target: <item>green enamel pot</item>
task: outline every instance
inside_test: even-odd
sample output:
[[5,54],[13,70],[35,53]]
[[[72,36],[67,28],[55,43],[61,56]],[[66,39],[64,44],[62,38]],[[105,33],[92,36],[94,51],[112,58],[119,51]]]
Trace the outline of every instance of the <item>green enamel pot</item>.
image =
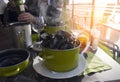
[[44,64],[46,67],[47,68],[50,70],[58,72],[66,72],[71,70],[77,67],[79,58],[79,52],[80,50],[79,49],[80,45],[77,46],[77,47],[70,49],[62,50],[58,50],[46,48],[45,47],[41,49],[43,50],[41,51],[40,55],[44,60]]
[[48,26],[44,27],[44,29],[48,34],[52,34],[60,30],[68,31],[68,30],[67,26],[63,25],[65,26]]
[[20,73],[27,67],[29,63],[29,59],[30,55],[28,51],[23,49],[9,49],[1,51],[0,52],[0,77],[6,77],[13,76]]

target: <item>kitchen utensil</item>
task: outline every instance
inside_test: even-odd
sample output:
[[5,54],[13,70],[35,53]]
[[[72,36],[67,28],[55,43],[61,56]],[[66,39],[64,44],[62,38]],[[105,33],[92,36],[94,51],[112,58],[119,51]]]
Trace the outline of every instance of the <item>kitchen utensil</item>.
[[34,59],[33,63],[33,67],[35,71],[39,74],[49,78],[58,79],[64,79],[73,77],[78,75],[85,71],[87,64],[87,63],[84,57],[83,58],[83,54],[79,54],[79,57],[78,66],[74,69],[70,71],[64,72],[58,72],[52,71],[47,68],[46,67],[44,64],[44,60],[41,60],[43,59],[38,56]]
[[28,66],[29,62],[30,53],[26,50],[24,49],[8,49],[6,50],[0,51],[0,77],[4,77],[13,76],[21,72]]
[[79,54],[80,49],[80,45],[79,45],[76,47],[71,49],[61,50],[51,49],[43,47],[42,46],[42,51],[38,54],[44,59],[44,63],[47,68],[51,70],[56,71],[63,72],[72,70],[78,66]]
[[15,47],[18,48],[28,48],[31,44],[32,46],[32,40],[31,36],[32,38],[31,33],[31,24],[26,22],[13,22],[15,23],[10,23],[11,28],[13,32],[13,40],[15,44]]

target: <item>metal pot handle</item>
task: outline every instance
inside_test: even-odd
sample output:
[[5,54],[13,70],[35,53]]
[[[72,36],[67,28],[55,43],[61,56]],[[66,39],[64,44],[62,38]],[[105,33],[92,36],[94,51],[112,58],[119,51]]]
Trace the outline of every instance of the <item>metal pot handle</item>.
[[29,47],[35,51],[40,52],[42,51],[41,42],[36,42],[34,43]]
[[39,51],[39,56],[43,59],[48,60],[49,59],[53,59],[55,57],[51,54],[49,54],[45,55],[44,51],[45,53],[44,49],[41,49],[41,51]]
[[47,55],[49,56],[43,55],[42,58],[46,60],[51,59],[55,58],[54,57],[53,55]]

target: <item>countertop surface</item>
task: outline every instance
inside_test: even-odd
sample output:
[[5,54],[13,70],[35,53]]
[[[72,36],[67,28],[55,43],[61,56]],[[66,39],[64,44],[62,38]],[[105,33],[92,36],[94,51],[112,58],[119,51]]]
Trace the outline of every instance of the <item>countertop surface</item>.
[[107,64],[111,66],[113,68],[111,69],[106,71],[98,72],[100,73],[95,73],[90,75],[80,76],[76,76],[71,78],[63,79],[51,79],[43,76],[35,72],[35,71],[32,66],[33,60],[37,55],[37,53],[33,52],[31,52],[30,63],[28,67],[21,73],[15,76],[9,77],[0,78],[0,82],[120,82],[120,65],[115,61],[101,49],[99,47],[97,51],[97,52],[94,54],[102,60]]

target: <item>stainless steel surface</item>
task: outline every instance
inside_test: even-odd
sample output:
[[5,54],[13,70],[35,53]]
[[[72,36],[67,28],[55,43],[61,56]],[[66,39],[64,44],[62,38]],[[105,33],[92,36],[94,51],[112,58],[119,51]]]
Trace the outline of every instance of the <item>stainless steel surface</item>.
[[17,49],[18,48],[27,48],[32,45],[31,32],[31,24],[22,22],[14,22],[16,23],[11,23],[10,25],[13,31],[13,38]]

